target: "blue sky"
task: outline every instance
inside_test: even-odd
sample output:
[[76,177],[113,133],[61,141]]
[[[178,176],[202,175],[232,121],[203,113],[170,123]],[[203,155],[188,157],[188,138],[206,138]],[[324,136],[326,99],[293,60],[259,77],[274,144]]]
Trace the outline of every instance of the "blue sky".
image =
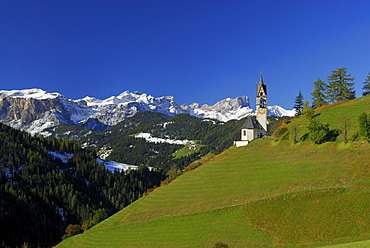
[[255,88],[261,71],[268,88],[268,104],[291,109],[299,90],[303,93],[305,100],[310,100],[314,82],[319,77],[325,81],[334,69],[347,66],[349,73],[355,77],[357,96],[361,96],[363,83],[370,69],[370,1],[312,0],[277,1],[251,0],[238,1],[234,0],[122,0],[118,1],[74,0],[53,1],[47,0],[1,0],[0,5],[0,90],[40,88],[50,92],[59,92],[71,99],[79,99],[87,95],[103,99],[127,90],[144,92],[156,97],[172,95],[179,104],[198,102],[211,105],[220,100],[245,95],[249,96],[254,107]]

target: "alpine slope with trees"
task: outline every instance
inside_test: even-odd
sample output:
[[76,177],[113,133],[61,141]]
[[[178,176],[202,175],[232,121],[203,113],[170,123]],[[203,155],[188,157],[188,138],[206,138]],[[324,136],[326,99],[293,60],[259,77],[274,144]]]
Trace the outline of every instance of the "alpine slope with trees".
[[68,238],[57,246],[63,248],[88,248],[93,244],[98,247],[120,247],[124,244],[129,247],[295,247],[369,247],[370,200],[369,187],[370,183],[369,168],[369,144],[366,140],[366,131],[369,130],[370,94],[360,98],[338,102],[314,109],[305,104],[302,116],[285,120],[273,136],[254,140],[244,147],[232,147],[204,164],[200,167],[181,176],[173,182],[156,190],[125,208],[115,215],[97,225],[88,232]]
[[[0,216],[2,226],[0,244],[4,246],[18,246],[24,243],[49,245],[84,231],[137,199],[151,189],[171,180],[188,169],[189,164],[207,155],[218,154],[231,146],[235,140],[240,140],[240,127],[245,119],[223,122],[212,119],[200,118],[186,114],[179,114],[172,117],[162,113],[146,112],[139,112],[131,117],[104,131],[95,131],[85,126],[63,124],[48,130],[52,137],[33,136],[1,125],[1,178],[0,190],[2,205]],[[311,107],[304,100],[301,90],[296,98],[295,107],[298,118],[291,120],[285,119],[274,134],[278,139],[291,139],[294,144],[304,141],[311,141],[316,144],[322,144],[329,141],[342,141],[346,143],[354,141],[370,141],[369,76],[364,83],[363,99],[355,99],[354,80],[344,67],[334,70],[326,83],[319,79],[314,84],[313,101]],[[137,165],[139,169],[126,172],[115,171],[111,174],[103,165],[97,162],[97,154],[103,159]],[[342,118],[334,119],[329,107],[333,103],[344,106],[342,110],[335,113]],[[271,135],[281,118],[269,116],[269,130]],[[148,170],[149,166],[156,170]],[[148,135],[154,139],[147,139]]]
[[[206,120],[185,114],[172,117],[159,113],[141,112],[104,132],[93,132],[88,128],[71,125],[61,125],[55,130],[61,132],[60,137],[45,137],[31,134],[0,124],[0,169],[1,175],[0,180],[1,210],[0,208],[1,232],[0,244],[4,247],[20,246],[24,243],[31,245],[37,244],[47,247],[60,241],[61,237],[65,238],[84,231],[139,198],[150,189],[157,187],[167,178],[171,180],[177,176],[192,162],[209,153],[217,154],[232,145],[234,140],[238,139],[239,129],[244,120],[232,121],[225,123],[210,119]],[[110,154],[107,159],[139,165],[138,169],[127,172],[119,171],[110,172],[102,164],[97,162],[97,154],[100,148],[109,149]],[[181,140],[186,139],[196,141],[197,149],[189,149],[186,144],[156,143],[148,142],[143,138],[136,138],[134,134],[150,132],[153,136]],[[175,155],[184,149],[188,152]],[[157,168],[149,171],[148,166]]]
[[[313,109],[319,108],[328,104],[334,103],[347,100],[356,99],[356,91],[354,87],[355,83],[354,81],[354,77],[351,77],[351,74],[347,72],[347,67],[342,67],[335,70],[332,70],[332,74],[326,79],[328,79],[327,83],[319,78],[314,82],[313,87],[314,89],[311,95],[312,104],[311,105]],[[301,115],[303,110],[304,105],[303,96],[300,90],[294,103],[294,107],[296,115],[295,116]],[[370,94],[370,71],[367,77],[363,84],[363,90],[362,95],[364,96]]]
[[[146,111],[138,113],[105,131],[93,132],[90,128],[64,124],[52,129],[53,137],[34,136],[24,131],[16,130],[1,123],[0,127],[1,145],[0,157],[1,175],[0,190],[2,207],[0,212],[1,228],[0,244],[5,247],[19,246],[25,243],[30,245],[49,246],[78,233],[82,232],[126,206],[162,183],[167,183],[178,176],[193,162],[208,154],[218,154],[233,145],[234,140],[238,140],[240,127],[245,120],[233,120],[226,123],[211,119],[204,119],[184,114],[171,117],[164,114]],[[102,163],[97,162],[98,154],[102,155],[105,151],[104,159],[138,165],[138,170],[109,172]],[[151,142],[135,136],[141,133],[149,133],[154,137],[169,141],[174,140],[180,141],[187,140],[193,144],[190,149],[187,143],[179,144],[168,142]],[[270,117],[271,130],[275,127],[280,119],[276,117]],[[148,167],[156,168],[150,171]]]
[[296,144],[303,141],[311,141],[315,144],[321,144],[332,141],[335,142],[342,142],[345,144],[353,142],[370,142],[370,95],[367,95],[360,98],[349,100],[336,102],[332,104],[328,104],[315,109],[305,104],[302,115],[293,119],[287,119],[282,121],[274,133],[273,136],[279,139],[286,140],[291,140],[293,144]]
[[[308,123],[304,128],[300,127],[297,122],[293,121],[291,125],[289,125],[289,131],[285,127],[277,130],[277,134],[287,131],[289,132],[285,133],[285,138],[290,137],[295,145],[298,141],[298,129],[303,129],[309,131],[300,137],[300,140],[310,140],[317,144],[321,144],[330,141],[335,141],[339,135],[344,143],[360,139],[361,137],[369,141],[367,132],[368,128],[368,117],[366,112],[359,112],[358,115],[358,123],[356,123],[358,130],[349,137],[349,130],[354,128],[349,113],[342,114],[338,123],[338,128],[331,130],[329,122],[324,123],[319,120],[322,118],[315,118],[322,114],[320,113],[315,113],[315,109],[320,110],[330,104],[336,103],[336,104],[355,99],[356,95],[354,77],[351,77],[351,74],[347,72],[347,68],[343,67],[332,71],[332,74],[328,78],[328,82],[326,83],[319,78],[314,83],[314,89],[311,94],[312,103],[309,107],[309,103],[303,101],[303,96],[300,90],[294,104],[294,108],[296,112],[296,117],[304,114]],[[363,96],[369,95],[370,91],[370,72],[363,84]],[[283,127],[289,121],[286,121],[282,123]]]
[[[348,71],[346,67],[342,67],[332,71],[332,74],[328,78],[328,82],[326,83],[319,78],[314,83],[314,90],[311,94],[312,98],[312,107],[315,109],[331,103],[348,100],[355,99],[356,97],[356,91],[354,87],[355,84],[354,79]],[[366,95],[369,87],[367,81],[369,81],[369,74],[367,79],[364,83],[364,90],[363,95]]]
[[150,171],[145,167],[141,167],[128,173],[115,171],[114,173],[109,172],[102,164],[97,163],[96,149],[87,147],[82,149],[80,144],[66,139],[46,138],[39,136],[32,136],[28,133],[0,124],[0,237],[0,247],[14,247],[24,245],[31,247],[49,247],[59,242],[62,237],[66,238],[76,233],[82,232],[136,200],[148,189],[158,186],[165,177],[160,171]]

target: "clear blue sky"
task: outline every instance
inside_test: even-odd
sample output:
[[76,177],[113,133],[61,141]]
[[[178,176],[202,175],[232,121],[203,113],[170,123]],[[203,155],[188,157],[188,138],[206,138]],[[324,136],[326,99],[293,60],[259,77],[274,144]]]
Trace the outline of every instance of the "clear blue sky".
[[145,92],[156,97],[172,95],[179,104],[197,102],[212,105],[219,100],[245,95],[250,97],[254,106],[255,88],[261,71],[268,88],[268,104],[291,109],[299,90],[303,93],[305,100],[310,100],[314,81],[319,77],[325,81],[334,69],[344,66],[355,77],[357,96],[361,95],[363,82],[370,71],[370,1],[312,0],[271,1],[257,0],[115,0],[72,0],[0,0],[0,89],[7,90],[13,89],[40,88],[50,92],[59,92],[71,99],[79,99],[87,95],[103,99],[127,90]]

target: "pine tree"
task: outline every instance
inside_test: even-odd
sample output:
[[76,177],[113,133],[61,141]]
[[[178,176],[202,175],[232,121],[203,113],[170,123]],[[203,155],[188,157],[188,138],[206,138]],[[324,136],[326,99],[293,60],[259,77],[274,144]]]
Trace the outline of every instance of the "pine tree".
[[303,107],[304,101],[303,103],[304,98],[300,90],[296,98],[294,106],[295,112],[296,114],[294,115],[299,116],[302,114]]
[[314,113],[315,113],[314,109],[310,106],[309,105],[308,101],[306,101],[305,103],[304,101],[302,113],[305,115],[308,120],[312,119],[314,117]]
[[328,77],[328,82],[326,91],[327,99],[332,103],[340,101],[348,100],[356,98],[355,97],[354,81],[353,83],[354,79],[355,78],[351,77],[351,74],[347,74],[347,68],[343,67],[344,68],[337,68],[337,70],[333,70],[332,75]]
[[314,91],[311,93],[312,97],[312,108],[316,109],[317,108],[323,106],[327,104],[327,102],[325,99],[325,95],[324,93],[326,89],[326,83],[319,78],[318,78],[318,80],[314,82]]
[[359,129],[360,127],[359,134],[364,137],[370,144],[370,113],[369,115],[364,112],[359,116],[358,120],[359,122]]
[[370,72],[369,72],[365,82],[363,84],[363,91],[362,95],[365,96],[370,94]]

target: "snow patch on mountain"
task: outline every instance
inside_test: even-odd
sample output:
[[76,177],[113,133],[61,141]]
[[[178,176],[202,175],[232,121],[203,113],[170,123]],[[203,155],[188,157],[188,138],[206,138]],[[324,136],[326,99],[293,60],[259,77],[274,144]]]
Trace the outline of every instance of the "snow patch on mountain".
[[[106,169],[113,173],[115,170],[122,171],[126,171],[130,169],[132,170],[136,170],[138,167],[138,166],[122,163],[117,162],[113,161],[107,161],[99,159],[96,159],[96,160],[100,165],[102,162]],[[154,168],[152,167],[148,167],[149,170],[151,170]]]
[[121,163],[116,162],[112,161],[105,161],[100,159],[96,159],[96,160],[99,164],[102,163],[106,168],[108,170],[112,172],[116,171],[114,170],[123,171],[121,170],[125,171],[129,169],[137,169],[137,166],[133,165],[132,165]]
[[163,129],[166,129],[168,124],[173,124],[173,122],[166,122],[161,125],[163,125]]
[[149,133],[140,133],[136,135],[135,134],[135,138],[144,138],[147,142],[156,143],[165,143],[181,145],[191,144],[195,144],[195,142],[190,140],[178,140],[166,139],[155,137],[151,137],[153,136]]

